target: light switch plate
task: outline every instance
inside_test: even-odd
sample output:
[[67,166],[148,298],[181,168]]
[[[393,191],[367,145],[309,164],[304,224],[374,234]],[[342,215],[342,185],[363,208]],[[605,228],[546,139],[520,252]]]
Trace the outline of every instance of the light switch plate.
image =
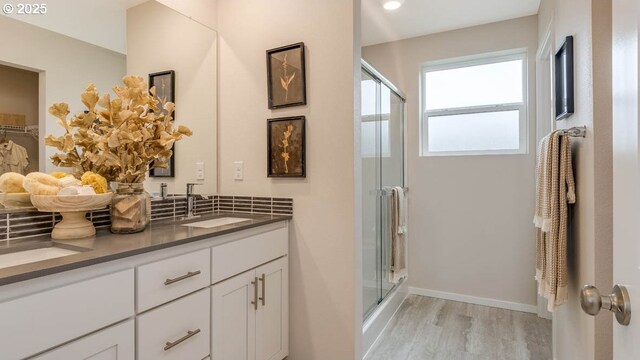
[[243,172],[244,174],[243,167],[243,161],[235,161],[234,164],[234,180],[240,181],[243,180]]
[[205,180],[205,173],[204,166],[204,162],[196,162],[196,180]]

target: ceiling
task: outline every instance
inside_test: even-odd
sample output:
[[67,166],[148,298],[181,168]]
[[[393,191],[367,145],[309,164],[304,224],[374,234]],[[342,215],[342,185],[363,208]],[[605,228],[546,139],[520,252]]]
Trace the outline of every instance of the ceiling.
[[126,9],[139,5],[149,0],[115,0],[119,3],[123,5]]
[[383,9],[381,0],[362,0],[362,45],[365,46],[463,28],[537,14],[540,0],[406,0],[400,8],[394,11],[388,11]]

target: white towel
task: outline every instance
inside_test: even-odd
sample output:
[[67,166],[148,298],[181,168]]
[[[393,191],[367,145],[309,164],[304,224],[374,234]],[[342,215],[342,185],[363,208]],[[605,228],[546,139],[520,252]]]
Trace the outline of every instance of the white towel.
[[407,232],[406,217],[407,212],[406,208],[407,204],[404,190],[401,186],[392,188],[391,205],[391,216],[390,237],[391,241],[390,258],[390,269],[389,280],[393,283],[399,283],[401,279],[407,276],[406,258],[407,254],[406,250],[406,236]]

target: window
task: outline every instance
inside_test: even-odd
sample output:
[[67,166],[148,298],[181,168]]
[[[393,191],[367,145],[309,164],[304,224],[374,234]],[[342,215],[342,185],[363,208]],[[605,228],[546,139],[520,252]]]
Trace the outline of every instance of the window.
[[454,60],[426,64],[422,67],[421,76],[422,85],[421,156],[507,154],[521,154],[527,152],[526,74],[526,54],[523,50],[506,54],[492,54],[472,59]]
[[[366,158],[379,156],[386,157],[390,157],[390,144],[389,123],[391,111],[391,90],[386,86],[382,86],[377,82],[371,79],[363,79],[361,83],[362,98],[361,107],[361,155]],[[380,102],[378,99],[377,91],[380,91]],[[380,109],[376,109],[379,105]],[[377,116],[376,112],[380,112]]]

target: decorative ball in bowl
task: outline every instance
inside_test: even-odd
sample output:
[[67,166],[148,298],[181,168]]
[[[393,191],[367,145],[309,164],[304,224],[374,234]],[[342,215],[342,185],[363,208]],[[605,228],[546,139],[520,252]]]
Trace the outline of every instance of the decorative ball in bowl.
[[31,202],[39,211],[48,212],[60,212],[63,219],[54,226],[51,237],[56,240],[61,240],[78,239],[88,237],[95,235],[96,231],[92,222],[86,219],[86,211],[102,209],[109,205],[114,193],[104,193],[106,194],[86,195],[31,195]]
[[0,193],[0,204],[4,206],[4,207],[8,209],[21,208],[33,207],[32,202],[31,204],[30,194],[25,192],[26,193]]

